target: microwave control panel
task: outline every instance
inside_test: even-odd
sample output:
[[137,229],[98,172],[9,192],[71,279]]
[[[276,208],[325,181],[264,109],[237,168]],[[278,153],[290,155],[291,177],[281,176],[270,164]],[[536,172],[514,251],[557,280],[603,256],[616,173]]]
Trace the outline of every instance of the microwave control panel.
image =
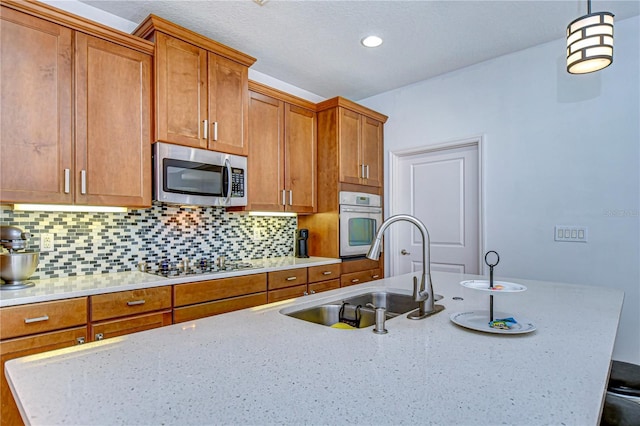
[[244,170],[240,168],[232,168],[231,197],[245,197],[245,177]]

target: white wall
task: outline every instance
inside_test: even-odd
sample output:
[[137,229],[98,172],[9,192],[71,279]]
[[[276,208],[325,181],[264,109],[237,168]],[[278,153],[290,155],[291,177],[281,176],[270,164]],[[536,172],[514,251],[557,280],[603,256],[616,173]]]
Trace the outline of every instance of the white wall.
[[[640,83],[640,16],[616,22],[614,64],[595,74],[577,76],[566,74],[564,60],[565,40],[558,40],[359,101],[391,117],[385,126],[385,162],[390,151],[397,151],[480,135],[484,138],[484,158],[485,250],[497,250],[502,258],[496,273],[504,277],[519,277],[617,288],[625,290],[625,301],[614,354],[616,359],[640,363]],[[553,241],[554,225],[582,225],[588,227],[588,243],[557,243]]]

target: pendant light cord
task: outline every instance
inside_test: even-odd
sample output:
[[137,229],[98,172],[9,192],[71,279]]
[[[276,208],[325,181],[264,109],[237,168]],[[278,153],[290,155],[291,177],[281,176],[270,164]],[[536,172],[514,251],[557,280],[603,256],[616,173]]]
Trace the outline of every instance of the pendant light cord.
[[588,8],[588,14],[591,14],[591,0],[587,0]]

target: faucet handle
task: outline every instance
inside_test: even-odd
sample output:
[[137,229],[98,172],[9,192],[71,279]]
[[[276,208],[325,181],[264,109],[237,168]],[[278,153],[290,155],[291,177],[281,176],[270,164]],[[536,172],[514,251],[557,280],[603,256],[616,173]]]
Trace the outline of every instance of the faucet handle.
[[[413,294],[414,300],[417,302],[422,302],[428,300],[429,296],[429,292],[425,289],[424,281],[421,282],[420,289],[418,286],[418,278],[414,275],[413,280],[414,287]],[[424,274],[423,276],[423,281],[424,279]]]

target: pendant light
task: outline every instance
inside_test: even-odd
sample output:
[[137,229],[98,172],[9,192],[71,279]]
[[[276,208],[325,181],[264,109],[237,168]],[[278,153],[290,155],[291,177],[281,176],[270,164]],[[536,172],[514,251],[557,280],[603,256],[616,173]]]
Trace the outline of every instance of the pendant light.
[[582,74],[597,71],[606,67],[612,63],[613,57],[613,29],[614,15],[609,12],[591,12],[591,0],[587,0],[588,8],[587,14],[576,19],[567,26],[567,72],[574,74]]

